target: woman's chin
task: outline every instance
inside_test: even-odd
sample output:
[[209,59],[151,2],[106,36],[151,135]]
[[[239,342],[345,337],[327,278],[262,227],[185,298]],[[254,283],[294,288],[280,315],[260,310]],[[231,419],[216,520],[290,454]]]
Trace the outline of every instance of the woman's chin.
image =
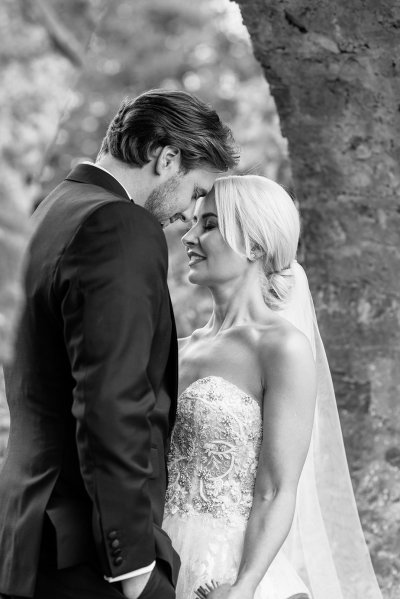
[[205,284],[204,279],[201,275],[191,268],[188,274],[188,279],[190,283],[198,285],[203,285]]

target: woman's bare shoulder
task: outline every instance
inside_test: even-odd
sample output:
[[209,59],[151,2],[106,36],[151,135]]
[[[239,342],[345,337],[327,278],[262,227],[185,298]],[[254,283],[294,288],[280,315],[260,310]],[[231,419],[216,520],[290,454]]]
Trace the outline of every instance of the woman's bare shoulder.
[[296,339],[300,344],[309,342],[303,333],[287,320],[282,317],[273,315],[273,317],[262,323],[254,323],[250,325],[235,327],[231,330],[231,333],[247,342],[249,346],[259,351],[263,349],[274,351],[279,348],[283,348],[288,344],[295,343]]
[[297,353],[310,348],[310,343],[306,336],[296,327],[291,323],[282,317],[278,317],[273,323],[267,327],[265,327],[259,337],[260,351],[277,353]]
[[260,365],[265,378],[272,374],[271,372],[281,372],[286,369],[291,369],[295,365],[302,365],[304,372],[313,371],[315,366],[311,345],[309,339],[298,329],[291,323],[280,317],[279,319],[260,335],[258,353],[260,360]]

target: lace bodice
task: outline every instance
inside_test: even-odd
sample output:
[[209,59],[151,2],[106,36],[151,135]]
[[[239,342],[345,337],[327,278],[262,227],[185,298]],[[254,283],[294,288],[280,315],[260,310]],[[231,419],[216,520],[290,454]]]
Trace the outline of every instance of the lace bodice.
[[262,434],[262,418],[259,404],[254,398],[223,378],[215,376],[210,376],[195,381],[179,396],[177,417],[168,458],[169,480],[166,501],[166,516],[178,514],[183,517],[199,513],[206,513],[230,523],[242,523],[247,520],[252,505],[253,493]]

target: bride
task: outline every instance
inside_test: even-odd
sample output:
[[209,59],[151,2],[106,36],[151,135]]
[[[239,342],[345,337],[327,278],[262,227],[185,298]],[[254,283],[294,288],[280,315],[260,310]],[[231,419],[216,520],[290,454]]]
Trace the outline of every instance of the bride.
[[208,324],[180,342],[180,380],[181,392],[169,458],[169,483],[163,527],[169,535],[182,560],[176,599],[198,598],[221,599],[381,599],[361,529],[348,471],[330,374],[318,329],[305,273],[295,260],[300,228],[298,213],[290,197],[279,185],[263,177],[250,175],[219,178],[210,194],[198,201],[192,226],[183,238],[189,258],[189,281],[209,288],[213,298],[213,312]]

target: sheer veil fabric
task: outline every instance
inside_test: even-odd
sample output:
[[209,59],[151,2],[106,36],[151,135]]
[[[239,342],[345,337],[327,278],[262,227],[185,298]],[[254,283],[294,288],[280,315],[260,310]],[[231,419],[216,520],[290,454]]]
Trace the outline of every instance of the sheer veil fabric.
[[291,530],[282,550],[299,573],[310,590],[313,599],[382,599],[361,526],[349,473],[331,375],[317,323],[315,311],[306,275],[302,267],[295,261],[292,266],[294,284],[290,300],[280,314],[304,333],[311,343],[317,367],[317,398],[314,425],[310,447],[299,483],[296,510]]

